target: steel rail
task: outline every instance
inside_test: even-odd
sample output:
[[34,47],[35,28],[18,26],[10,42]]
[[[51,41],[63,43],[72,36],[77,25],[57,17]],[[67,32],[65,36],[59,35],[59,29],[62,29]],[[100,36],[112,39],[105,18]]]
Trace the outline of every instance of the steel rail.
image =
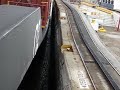
[[[68,23],[69,24],[70,30],[73,39],[73,41],[81,58],[82,61],[85,68],[86,69],[87,73],[94,88],[94,90],[97,90],[96,86],[95,85],[94,81],[93,80],[90,73],[90,74],[88,69],[85,63],[82,53],[79,49],[78,47],[80,47],[77,45],[75,37],[74,37],[74,34],[73,34],[73,24],[71,22],[70,18],[74,17],[72,16],[72,13],[70,12],[70,10],[67,9],[69,7],[64,6],[67,10],[64,11],[66,12]],[[75,22],[72,20],[72,22]],[[74,28],[76,27],[74,24],[75,27]],[[71,15],[71,16],[70,15]],[[74,23],[75,24],[75,23]]]

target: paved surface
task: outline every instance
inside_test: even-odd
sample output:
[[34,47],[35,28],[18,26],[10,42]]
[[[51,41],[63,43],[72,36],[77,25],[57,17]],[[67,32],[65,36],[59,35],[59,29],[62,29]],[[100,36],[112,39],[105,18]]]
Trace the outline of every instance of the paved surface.
[[115,57],[120,63],[120,31],[116,31],[116,29],[112,27],[103,27],[108,31],[104,33],[102,32],[98,32],[99,37],[101,38],[103,42],[109,50]]
[[107,47],[106,49],[106,45],[104,45],[104,44],[100,38],[99,37],[97,33],[95,32],[90,24],[90,23],[83,13],[81,12],[79,8],[78,9],[76,5],[73,6],[79,11],[80,15],[83,19],[83,23],[84,21],[87,28],[88,28],[87,31],[87,33],[88,31],[93,41],[102,54],[107,58],[108,62],[112,65],[119,75],[120,75],[120,63],[117,59],[116,57],[115,59],[115,57],[110,51]]
[[[60,1],[61,0],[57,0],[57,3],[60,10],[60,13],[61,17],[60,15],[61,27],[62,33],[63,45],[71,45],[73,49],[73,52],[69,51],[68,51],[65,49],[61,49],[62,52],[64,56],[63,65],[64,66],[61,66],[62,79],[63,83],[63,89],[61,90],[93,90],[93,88],[88,76],[86,72],[82,62],[76,49],[74,45],[74,43],[72,39],[71,32],[70,34],[70,29],[68,23],[65,12],[65,10],[62,5]],[[65,19],[64,17],[65,14]]]
[[[91,55],[88,51],[82,40],[78,31],[81,31],[82,34],[82,30],[81,30],[78,28],[76,26],[73,20],[73,16],[72,18],[71,14],[69,10],[66,11],[69,13],[69,17],[68,17],[71,22],[69,23],[71,23],[72,33],[73,36],[76,44],[77,50],[78,48],[79,54],[80,54],[84,64],[85,64],[87,70],[90,76],[91,80],[92,81],[95,88],[95,90],[112,90],[112,88],[109,84],[107,80],[106,82],[106,80],[103,73],[101,71],[98,65],[99,64],[96,64],[95,60],[94,60],[92,56],[91,58]],[[82,23],[78,26],[81,26],[84,31],[87,29],[83,28],[85,26],[82,26]],[[81,23],[81,21],[77,16],[78,21],[80,21]]]
[[[87,19],[83,13],[79,12],[80,17],[82,17],[82,22],[84,22],[86,27],[87,27],[87,31],[89,34],[92,40],[96,46],[98,50],[99,50],[102,55],[104,55],[105,58],[107,58],[108,62],[112,65],[117,72],[120,73],[120,64],[116,58],[114,56],[106,47],[103,42],[102,40],[101,42],[101,40],[97,34],[93,29],[92,27],[91,29],[91,26]],[[118,79],[119,75],[113,70],[112,69],[114,68],[111,68],[112,72],[108,71],[110,74],[111,75],[116,78],[113,78],[113,79],[116,83],[118,81],[117,85],[119,82],[119,77]],[[112,74],[116,74],[116,76],[114,75]]]
[[[62,33],[63,45],[71,45],[73,49],[73,52],[68,51],[65,49],[61,49],[64,56],[63,65],[62,67],[61,65],[61,69],[63,84],[63,90],[93,90],[93,87],[91,83],[84,67],[80,57],[79,56],[79,55],[76,49],[73,41],[72,38],[70,31],[70,30],[66,16],[66,14],[65,10],[62,5],[60,1],[58,0],[57,1],[57,3],[60,10],[60,15],[61,27]],[[104,78],[99,70],[97,73],[96,70],[97,68],[98,70],[97,66],[91,65],[91,68],[89,69],[93,69],[93,67],[96,67],[93,71],[96,76],[92,77],[98,81],[99,78],[101,80],[101,84],[104,86],[102,88],[99,82],[94,82],[97,84],[97,87],[101,87],[96,89],[101,90],[110,90],[110,89],[107,85],[105,80],[102,78]]]

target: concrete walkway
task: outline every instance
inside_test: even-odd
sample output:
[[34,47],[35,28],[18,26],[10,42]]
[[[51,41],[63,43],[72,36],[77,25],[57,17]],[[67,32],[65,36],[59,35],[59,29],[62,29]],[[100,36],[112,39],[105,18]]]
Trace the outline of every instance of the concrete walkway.
[[[113,49],[108,48],[110,49],[106,48],[110,45],[106,46],[102,40],[102,38],[101,40],[99,36],[95,31],[95,29],[94,31],[90,23],[86,17],[81,11],[78,7],[77,9],[78,6],[74,5],[72,6],[79,12],[80,16],[83,20],[83,22],[85,25],[87,29],[87,31],[91,37],[91,39],[92,39],[94,43],[100,51],[104,56],[106,58],[107,58],[108,61],[113,67],[120,76],[120,63],[118,59],[120,58],[116,58],[115,54],[116,56],[115,52],[114,54],[110,52],[113,51],[114,53]],[[111,43],[114,44],[116,43],[112,42],[112,40],[111,39]],[[120,54],[120,51],[118,50],[116,49],[116,53],[117,52],[119,51]],[[119,43],[118,44],[119,46]]]
[[90,81],[86,71],[83,64],[81,59],[77,51],[73,41],[69,26],[66,14],[65,8],[63,6],[62,2],[60,0],[56,0],[58,7],[60,11],[60,16],[61,28],[62,34],[63,46],[68,45],[72,46],[73,51],[69,51],[65,48],[61,48],[61,51],[64,57],[64,59],[61,66],[61,79],[63,83],[63,89],[61,90],[94,90],[92,85]]

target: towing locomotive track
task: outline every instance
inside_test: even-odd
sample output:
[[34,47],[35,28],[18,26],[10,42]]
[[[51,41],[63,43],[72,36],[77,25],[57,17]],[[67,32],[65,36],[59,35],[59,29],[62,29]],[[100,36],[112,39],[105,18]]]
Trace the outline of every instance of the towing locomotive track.
[[[66,5],[68,9],[69,7],[69,11],[67,8],[68,18],[69,22],[68,23],[70,24],[70,28],[72,28],[72,30],[71,30],[74,42],[79,53],[81,58],[82,58],[83,63],[90,78],[92,83],[95,90],[99,88],[95,85],[95,82],[98,81],[94,79],[95,75],[94,74],[96,73],[90,72],[93,70],[90,70],[95,68],[92,66],[91,65],[93,65],[98,68],[97,69],[96,71],[100,71],[97,66],[98,65],[95,65],[95,63],[96,61],[102,71],[101,73],[103,72],[109,82],[107,83],[110,84],[110,87],[116,90],[120,90],[120,79],[119,81],[120,76],[119,75],[108,61],[106,57],[101,53],[95,44],[90,35],[89,32],[87,32],[85,25],[82,20],[82,19],[79,14],[71,5],[64,1],[63,1],[65,5]],[[90,53],[87,53],[87,55],[84,51],[86,46],[88,50]],[[77,31],[79,36],[76,35],[78,34],[74,32],[77,30],[79,31]],[[90,58],[89,60],[88,57],[90,57]],[[70,10],[72,12],[70,13]],[[81,37],[82,39],[82,40],[80,39]],[[73,15],[69,15],[71,14],[72,14]],[[90,54],[91,53],[92,57]],[[93,67],[94,68],[90,68],[92,67]],[[71,22],[72,20],[72,24]],[[85,43],[85,47],[84,45]],[[94,61],[93,59],[94,57]],[[72,31],[73,30],[75,31]]]

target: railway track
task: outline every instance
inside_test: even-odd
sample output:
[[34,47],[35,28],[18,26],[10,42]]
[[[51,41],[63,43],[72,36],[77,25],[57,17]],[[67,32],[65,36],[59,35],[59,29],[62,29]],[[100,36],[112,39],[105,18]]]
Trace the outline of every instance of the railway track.
[[115,89],[116,90],[120,90],[120,76],[118,74],[111,65],[102,54],[97,48],[89,35],[89,34],[86,29],[85,25],[83,24],[82,20],[79,15],[78,12],[67,3],[66,3],[63,1],[66,5],[65,6],[68,19],[68,21],[71,31],[72,36],[77,49],[79,53],[86,70],[93,86],[95,90],[111,90]]

